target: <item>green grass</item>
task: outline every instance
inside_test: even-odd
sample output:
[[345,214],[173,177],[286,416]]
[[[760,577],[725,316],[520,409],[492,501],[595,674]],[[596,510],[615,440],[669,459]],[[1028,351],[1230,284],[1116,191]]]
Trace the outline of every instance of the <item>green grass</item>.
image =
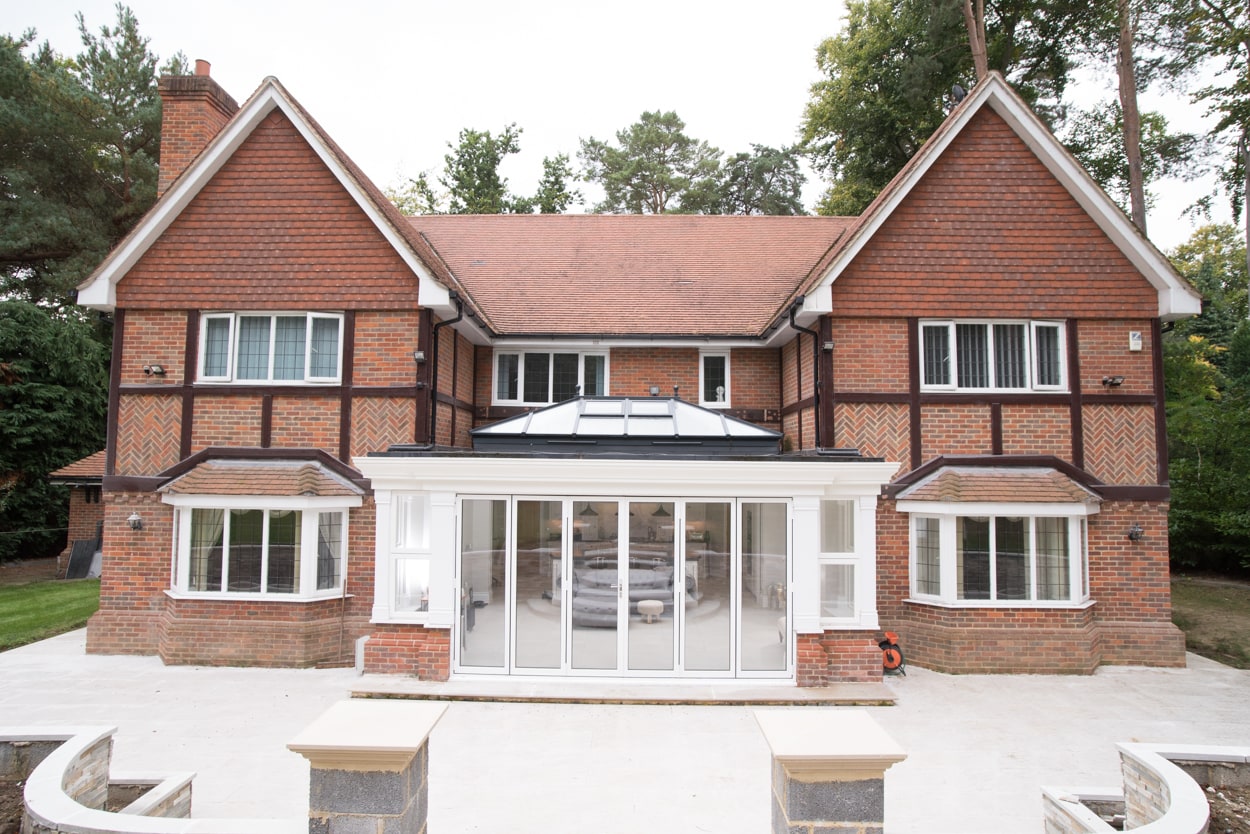
[[99,606],[99,579],[45,581],[9,586],[0,586],[0,652],[82,627]]
[[1172,579],[1173,622],[1185,632],[1187,649],[1235,668],[1250,669],[1250,583],[1218,579],[1177,576]]

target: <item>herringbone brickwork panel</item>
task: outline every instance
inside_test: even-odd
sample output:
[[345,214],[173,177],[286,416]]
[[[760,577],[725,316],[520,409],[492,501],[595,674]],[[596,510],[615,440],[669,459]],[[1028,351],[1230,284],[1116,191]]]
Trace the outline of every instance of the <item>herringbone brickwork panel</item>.
[[178,462],[181,421],[181,400],[177,397],[134,395],[122,395],[119,404],[119,426],[115,475],[153,475]]
[[861,403],[857,404],[836,404],[834,409],[835,423],[834,446],[859,449],[862,454],[902,463],[906,468],[910,461],[909,410],[907,404],[889,403]]
[[1084,409],[1086,469],[1106,483],[1119,484],[1154,484],[1157,480],[1154,408],[1148,405],[1087,405]]
[[404,398],[358,398],[354,401],[352,413],[351,455],[362,455],[372,451],[380,451],[395,443],[411,443],[413,438],[415,414],[413,400]]

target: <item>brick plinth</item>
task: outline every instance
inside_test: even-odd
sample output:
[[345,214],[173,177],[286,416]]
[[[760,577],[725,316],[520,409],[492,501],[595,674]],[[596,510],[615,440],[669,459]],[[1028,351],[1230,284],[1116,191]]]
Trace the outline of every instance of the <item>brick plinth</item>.
[[797,634],[797,654],[796,675],[798,686],[824,686],[837,682],[879,682],[882,678],[883,670],[880,651],[875,633],[863,631],[827,631],[822,634]]
[[375,626],[365,646],[364,657],[364,673],[411,674],[423,680],[445,681],[449,678],[451,659],[450,630],[429,628],[422,626],[389,625],[385,626]]

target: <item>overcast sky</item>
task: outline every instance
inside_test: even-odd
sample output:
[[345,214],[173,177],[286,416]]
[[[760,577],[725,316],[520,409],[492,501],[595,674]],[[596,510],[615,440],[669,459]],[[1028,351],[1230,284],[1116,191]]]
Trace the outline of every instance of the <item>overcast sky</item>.
[[[521,153],[507,160],[503,169],[514,192],[533,193],[545,154],[568,153],[575,161],[579,138],[611,139],[646,110],[675,110],[686,123],[687,133],[728,153],[748,150],[751,143],[779,146],[794,143],[811,84],[819,78],[814,58],[818,42],[840,30],[843,0],[771,0],[761,3],[690,0],[635,0],[620,4],[596,4],[575,0],[464,0],[455,3],[426,0],[303,0],[299,3],[264,0],[129,0],[143,33],[162,60],[178,51],[212,63],[212,76],[241,104],[267,75],[276,76],[381,188],[424,170],[440,170],[447,143],[464,127],[496,132],[514,121],[522,130]],[[91,31],[115,21],[114,0],[0,0],[0,30],[15,36],[32,27],[59,52],[73,56],[81,50],[74,15],[81,10]],[[1194,188],[1171,187],[1150,218],[1151,237],[1165,250],[1187,239],[1192,224],[1177,215],[1194,197]],[[814,181],[804,194],[810,210],[823,185]],[[1182,113],[1192,123],[1197,112]]]

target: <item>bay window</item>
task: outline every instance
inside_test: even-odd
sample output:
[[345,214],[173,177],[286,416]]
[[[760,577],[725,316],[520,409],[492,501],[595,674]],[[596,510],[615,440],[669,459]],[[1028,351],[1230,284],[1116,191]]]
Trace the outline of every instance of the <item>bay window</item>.
[[1064,328],[1063,323],[1036,321],[923,321],[920,325],[920,337],[922,388],[928,390],[979,391],[1061,391],[1067,388]]
[[1086,523],[1083,510],[1072,515],[1043,515],[1027,512],[1027,507],[1003,509],[1014,510],[995,514],[986,511],[993,507],[981,506],[966,514],[915,512],[923,502],[909,502],[914,506],[904,507],[913,511],[911,518],[910,594],[918,601],[931,600],[958,605],[1079,604],[1088,596],[1084,582],[1085,535]]
[[198,380],[206,382],[335,383],[341,379],[342,316],[338,314],[301,313],[216,313],[203,315],[201,322],[199,367]]
[[602,353],[556,352],[496,352],[495,357],[494,403],[502,404],[544,405],[563,401],[579,396],[602,396],[607,394],[608,356]]
[[[166,502],[175,504],[175,532],[172,587],[173,594],[202,595],[263,596],[275,599],[317,598],[340,595],[343,586],[349,509],[342,498],[251,498],[194,495],[169,497]],[[348,501],[349,506],[359,506],[358,501]]]

